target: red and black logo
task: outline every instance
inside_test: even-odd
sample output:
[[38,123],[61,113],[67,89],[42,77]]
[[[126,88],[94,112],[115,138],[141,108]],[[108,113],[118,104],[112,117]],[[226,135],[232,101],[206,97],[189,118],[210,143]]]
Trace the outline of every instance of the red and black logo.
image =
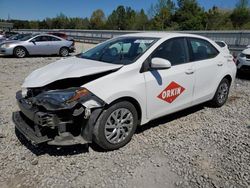
[[185,88],[184,88],[175,82],[173,80],[157,97],[169,103],[172,103],[180,94],[184,92]]

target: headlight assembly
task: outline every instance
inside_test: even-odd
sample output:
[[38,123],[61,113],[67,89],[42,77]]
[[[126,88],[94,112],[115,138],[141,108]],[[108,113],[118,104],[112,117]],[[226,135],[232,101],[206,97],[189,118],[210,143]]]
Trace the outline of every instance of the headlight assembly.
[[6,43],[7,44],[3,44],[2,43],[1,48],[9,48],[10,46],[10,44]]
[[247,57],[246,56],[245,54],[241,53],[240,52],[240,57],[243,58]]
[[85,88],[81,88],[77,90],[76,90],[73,96],[72,96],[65,102],[69,103],[75,101],[76,101],[82,97],[86,96],[87,95],[91,93]]
[[76,101],[82,97],[90,93],[86,88],[81,88],[75,89],[77,88],[70,88],[72,89],[58,90],[54,90],[45,92],[37,96],[39,101],[43,101],[47,99],[59,102],[60,103],[70,103]]

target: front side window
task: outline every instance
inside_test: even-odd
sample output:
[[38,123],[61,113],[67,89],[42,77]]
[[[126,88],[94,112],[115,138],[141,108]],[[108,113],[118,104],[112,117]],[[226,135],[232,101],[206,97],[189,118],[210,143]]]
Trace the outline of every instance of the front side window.
[[219,53],[218,51],[212,44],[205,40],[196,38],[189,38],[188,41],[189,41],[190,59],[192,61],[196,61],[208,59],[216,57]]
[[172,66],[181,64],[189,62],[188,61],[187,50],[186,46],[186,42],[184,38],[173,38],[162,43],[153,53],[151,57],[152,58],[162,58],[167,60],[170,61],[170,62]]
[[80,58],[95,60],[114,64],[128,64],[132,63],[138,58],[158,40],[157,38],[127,37],[121,37],[103,43],[77,56]]

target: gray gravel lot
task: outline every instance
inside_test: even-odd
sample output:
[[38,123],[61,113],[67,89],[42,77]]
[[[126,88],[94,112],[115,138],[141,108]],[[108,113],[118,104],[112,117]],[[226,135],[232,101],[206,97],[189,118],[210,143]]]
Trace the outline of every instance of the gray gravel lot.
[[[107,152],[101,151],[94,145],[62,148],[43,146],[36,148],[29,144],[21,137],[17,138],[11,118],[12,112],[18,110],[15,100],[15,93],[20,87],[25,77],[34,70],[61,58],[54,56],[52,57],[29,57],[22,59],[11,57],[6,58],[0,57],[0,187],[17,187],[21,188],[28,187],[142,187],[214,187],[250,187],[250,73],[242,78],[238,78],[234,84],[228,101],[222,108],[212,108],[206,105],[200,105],[159,119],[139,128],[130,143],[124,147],[116,151]],[[90,45],[77,44],[78,52],[87,49]]]

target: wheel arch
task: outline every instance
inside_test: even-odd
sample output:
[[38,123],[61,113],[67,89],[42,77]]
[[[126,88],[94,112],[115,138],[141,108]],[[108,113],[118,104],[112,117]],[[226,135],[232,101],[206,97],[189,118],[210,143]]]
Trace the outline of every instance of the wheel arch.
[[61,49],[66,48],[68,51],[69,53],[69,47],[65,46],[63,46],[59,48],[58,54],[60,55],[61,51]]
[[13,49],[13,54],[14,56],[15,49],[19,47],[24,48],[27,53],[28,56],[29,54],[29,52],[25,46],[19,45],[17,47],[16,45]]
[[221,79],[222,81],[225,77],[229,82],[230,86],[231,86],[232,80],[232,76],[228,74]]
[[62,48],[67,48],[68,49],[70,48],[66,46],[62,46],[61,48],[60,46],[59,53]]
[[129,96],[126,96],[116,99],[107,105],[106,108],[107,108],[112,105],[118,102],[125,101],[127,101],[134,105],[134,106],[136,109],[138,117],[138,123],[140,126],[142,117],[142,111],[141,107],[139,103],[135,98]]

